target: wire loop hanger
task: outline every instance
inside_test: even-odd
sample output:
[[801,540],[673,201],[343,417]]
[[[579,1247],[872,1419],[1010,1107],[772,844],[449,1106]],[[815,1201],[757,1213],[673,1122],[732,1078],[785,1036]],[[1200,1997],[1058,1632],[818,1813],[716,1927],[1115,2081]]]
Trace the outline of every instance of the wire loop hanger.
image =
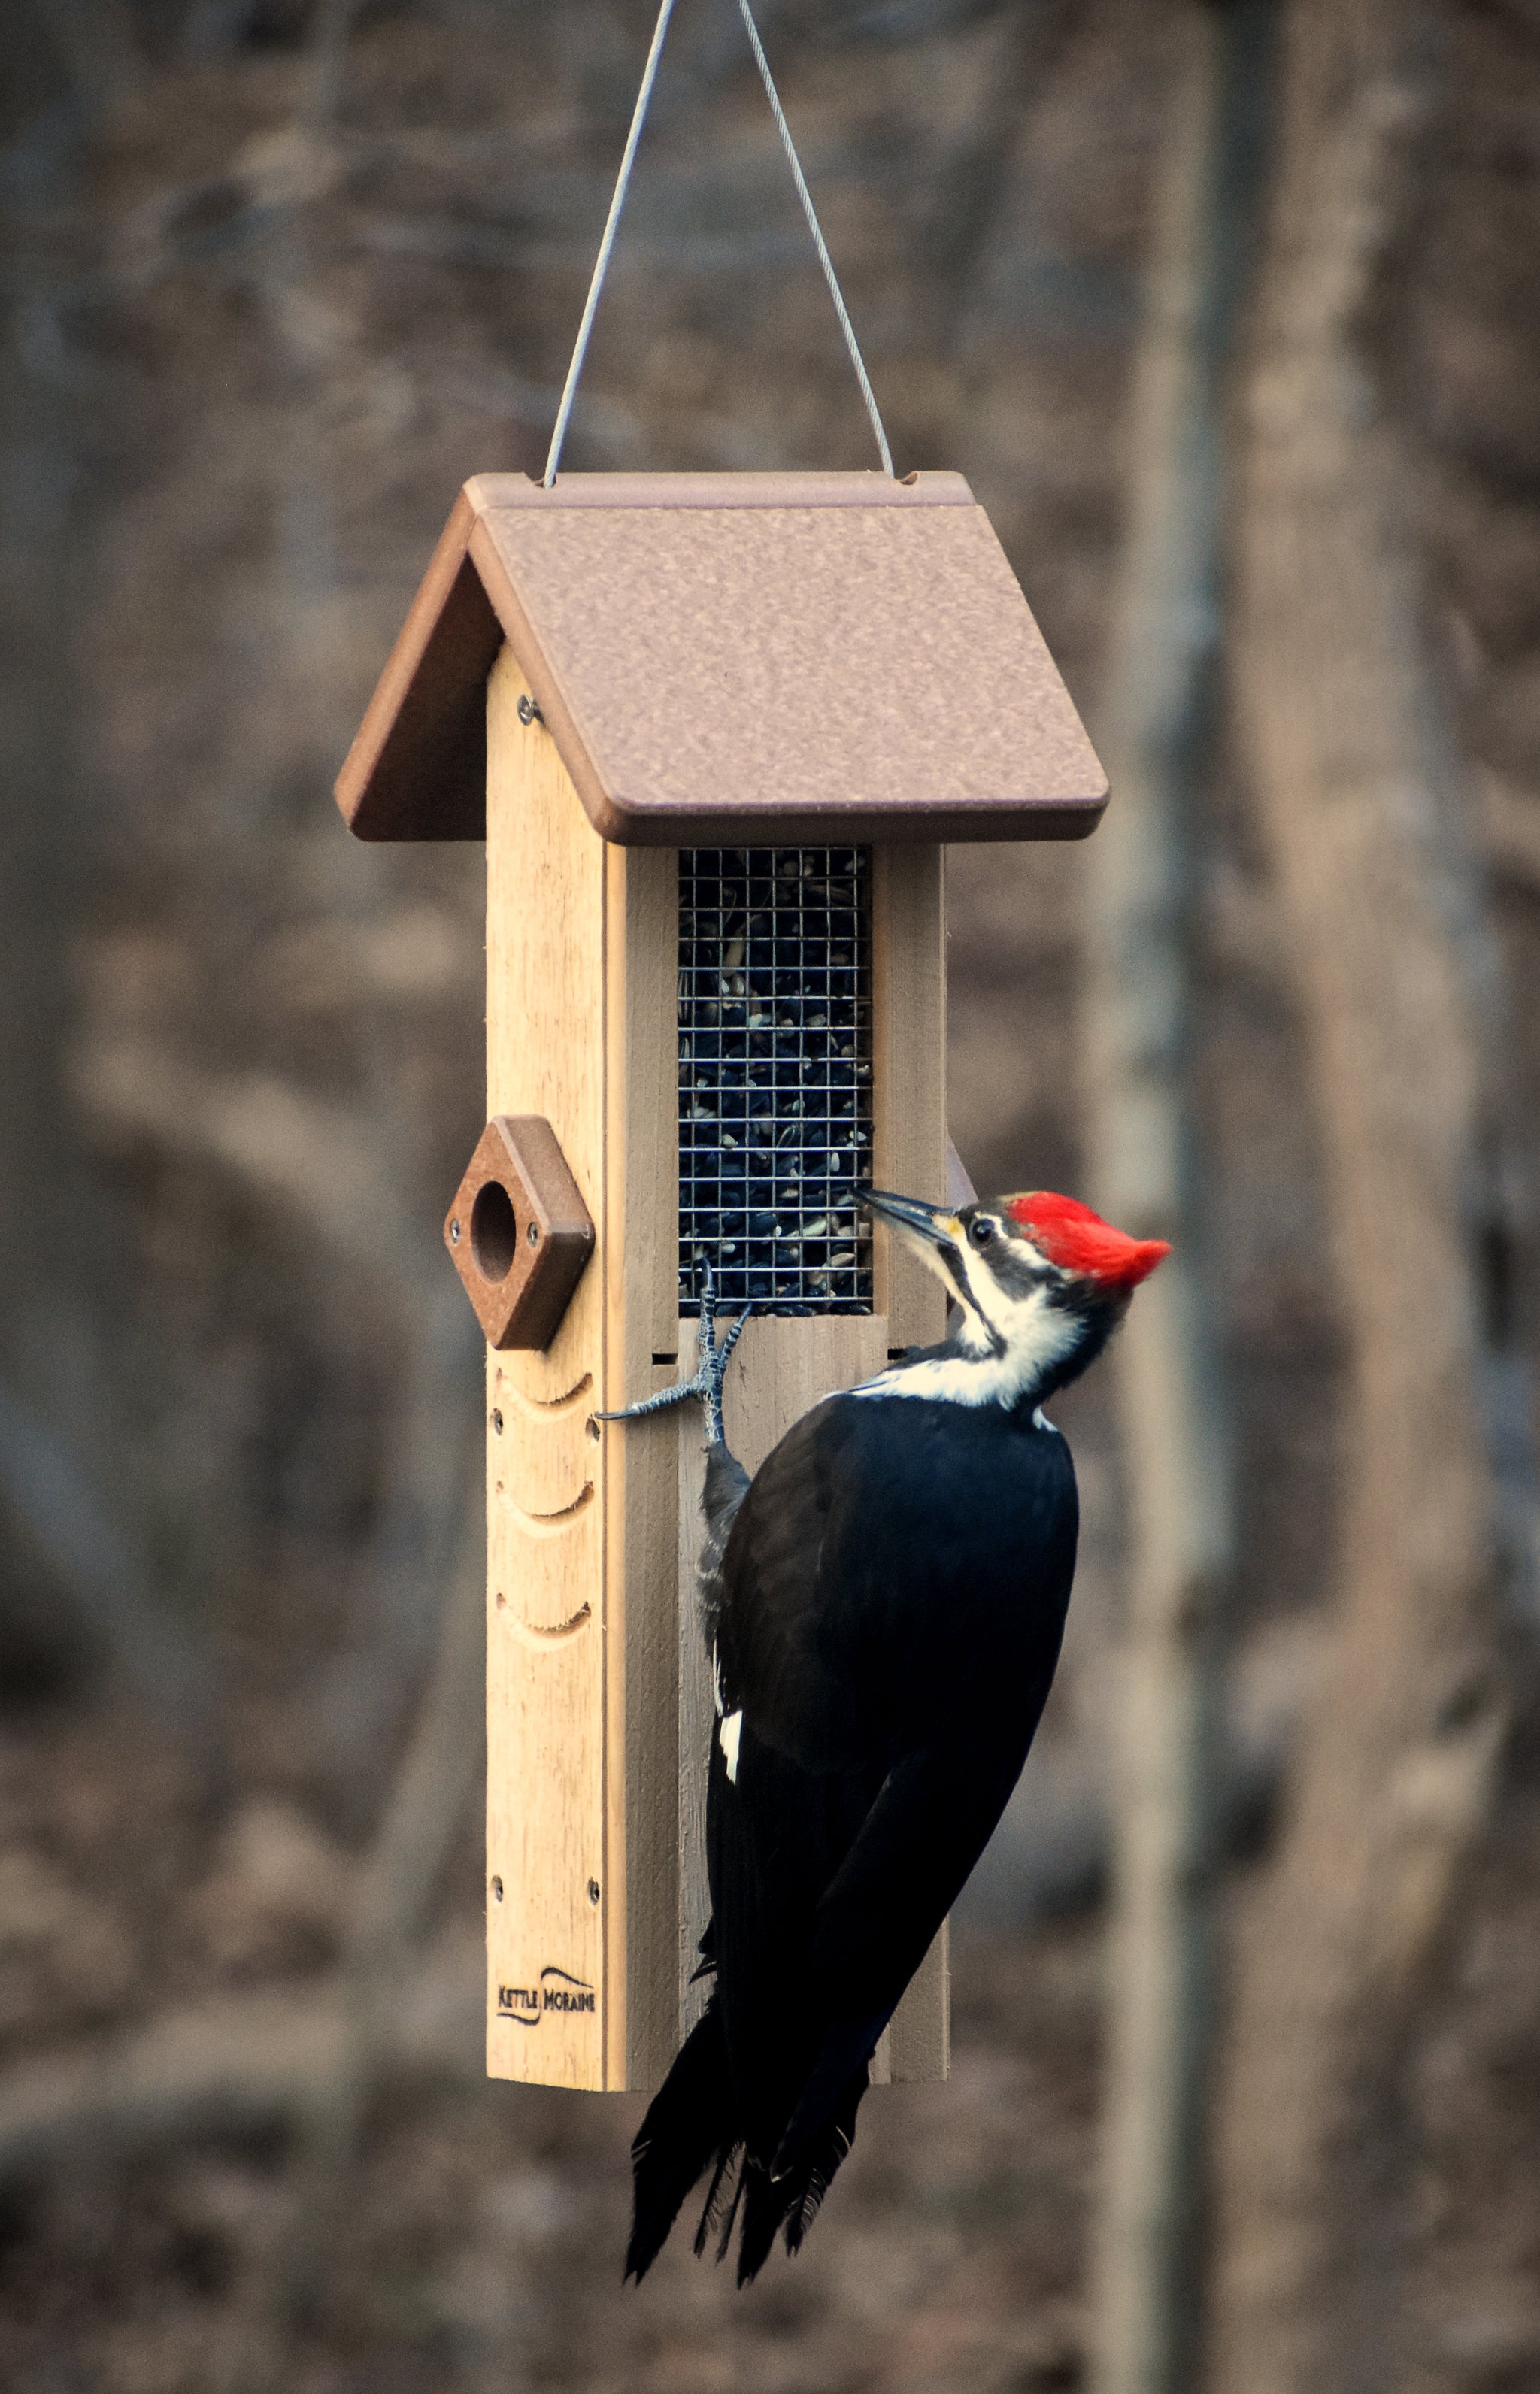
[[[543,480],[547,489],[556,481],[559,460],[663,50],[675,0],[662,1],[585,307],[559,404]],[[885,473],[893,480],[894,467],[880,413],[748,0],[737,2],[866,408]]]

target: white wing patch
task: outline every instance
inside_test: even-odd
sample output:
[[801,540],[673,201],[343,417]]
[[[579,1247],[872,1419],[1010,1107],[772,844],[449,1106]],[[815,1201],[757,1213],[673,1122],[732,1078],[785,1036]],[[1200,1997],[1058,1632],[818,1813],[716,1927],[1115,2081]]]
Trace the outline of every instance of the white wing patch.
[[740,1709],[719,1719],[718,1742],[725,1759],[728,1780],[732,1783],[736,1782],[743,1715]]

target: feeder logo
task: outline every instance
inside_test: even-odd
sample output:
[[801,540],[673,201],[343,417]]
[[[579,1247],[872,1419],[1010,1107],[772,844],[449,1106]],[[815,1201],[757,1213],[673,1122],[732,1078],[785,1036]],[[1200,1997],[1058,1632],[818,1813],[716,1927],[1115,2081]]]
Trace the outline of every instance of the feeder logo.
[[525,2028],[536,2028],[547,2013],[596,2013],[597,1995],[592,1986],[551,1965],[541,1971],[538,1983],[532,1988],[498,1984],[497,2015]]

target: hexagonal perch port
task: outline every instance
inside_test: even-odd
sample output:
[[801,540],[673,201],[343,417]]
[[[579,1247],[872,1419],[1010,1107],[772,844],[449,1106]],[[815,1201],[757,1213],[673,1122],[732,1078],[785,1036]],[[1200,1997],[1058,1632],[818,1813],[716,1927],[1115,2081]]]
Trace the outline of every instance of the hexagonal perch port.
[[594,1224],[547,1119],[536,1116],[498,1116],[488,1122],[452,1204],[443,1228],[447,1246],[489,1344],[495,1348],[544,1348],[555,1335],[595,1243]]

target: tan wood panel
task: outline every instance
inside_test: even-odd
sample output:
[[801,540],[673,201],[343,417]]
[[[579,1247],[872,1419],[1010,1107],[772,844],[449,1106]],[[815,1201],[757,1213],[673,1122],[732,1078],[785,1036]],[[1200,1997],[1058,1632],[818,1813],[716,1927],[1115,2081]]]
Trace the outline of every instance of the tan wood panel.
[[[941,1201],[946,1194],[946,979],[943,850],[939,847],[883,845],[874,848],[874,1177],[875,1183],[906,1194]],[[950,2051],[948,1931],[944,1924],[894,2016],[888,2040],[888,2067],[895,2082],[945,2078]],[[876,1307],[885,1317],[888,1349],[932,1343],[944,1335],[946,1305],[941,1282],[879,1228],[876,1240]]]
[[[676,1953],[678,1912],[677,1477],[672,1455],[660,1438],[605,1431],[610,1536],[606,1590],[609,1886],[604,1896],[614,1976],[624,1956],[625,2002],[611,2005],[607,2084],[650,2088],[662,2081],[678,2042]],[[611,848],[606,855],[610,1137],[605,1241],[609,1320],[604,1382],[607,1409],[671,1382],[676,1347],[678,1239],[677,1033],[678,861],[674,851]]]
[[[946,1192],[946,1007],[942,850],[937,847],[883,845],[873,850],[875,1184],[908,1195],[941,1202]],[[892,1347],[931,1343],[944,1335],[945,1299],[940,1282],[879,1226],[875,1237],[876,1309],[886,1315]]]
[[[604,1381],[603,1241],[548,1350],[488,1355],[488,2072],[577,2087],[606,2084],[606,2044],[617,1999],[605,1891],[611,1876],[605,1833],[605,1449],[586,1427]],[[542,727],[520,723],[516,704],[526,685],[515,658],[505,649],[488,681],[488,1112],[546,1115],[597,1223],[605,1222],[605,854]]]

